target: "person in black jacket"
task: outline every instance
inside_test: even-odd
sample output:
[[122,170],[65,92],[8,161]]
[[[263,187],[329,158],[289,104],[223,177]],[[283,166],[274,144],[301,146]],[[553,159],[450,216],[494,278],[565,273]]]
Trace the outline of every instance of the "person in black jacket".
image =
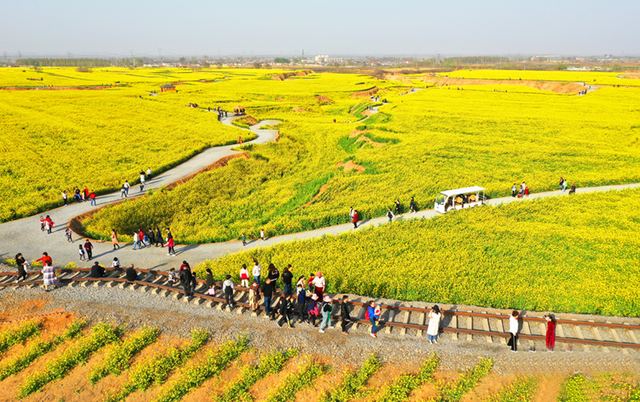
[[273,291],[277,290],[276,289],[276,283],[280,276],[280,273],[273,263],[272,262],[269,266],[268,273],[268,279],[270,279],[271,286]]
[[264,298],[265,315],[270,316],[271,310],[270,308],[271,300],[273,293],[273,288],[271,284],[271,280],[267,278],[267,279],[262,287],[262,291]]
[[104,267],[100,266],[97,260],[91,268],[91,271],[89,277],[94,278],[100,278],[104,277],[105,269]]
[[194,279],[193,275],[189,266],[183,268],[180,274],[180,281],[184,289],[185,296],[189,299],[193,296],[193,288],[192,283]]
[[155,239],[155,235],[153,229],[150,228],[148,231],[147,235],[149,243],[150,246],[156,243]]
[[281,318],[277,323],[278,327],[282,327],[282,325],[286,322],[289,328],[293,328],[291,322],[292,304],[291,299],[292,295],[288,294],[287,293],[286,297],[281,300],[280,309],[280,314]]
[[164,247],[164,243],[162,234],[159,228],[156,228],[156,233],[155,237],[156,241],[155,247],[158,247],[158,244],[161,248]]
[[23,257],[22,253],[18,253],[15,258],[16,263],[18,271],[18,278],[16,279],[16,283],[22,280],[26,280],[27,274],[25,268],[26,259]]
[[135,269],[133,264],[131,264],[130,267],[127,268],[125,272],[126,279],[131,282],[135,281],[138,279],[138,275]]
[[348,335],[347,329],[347,325],[351,320],[349,308],[348,304],[348,295],[344,295],[342,300],[341,307],[341,317],[342,321],[341,323],[342,333],[346,335]]
[[292,284],[293,274],[291,271],[291,265],[289,264],[288,266],[283,269],[282,277],[284,285],[284,292],[287,296],[292,294]]

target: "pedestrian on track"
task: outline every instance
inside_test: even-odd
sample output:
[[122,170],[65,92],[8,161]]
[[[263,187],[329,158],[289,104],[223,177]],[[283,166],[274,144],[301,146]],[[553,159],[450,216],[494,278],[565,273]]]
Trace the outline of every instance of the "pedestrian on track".
[[354,229],[357,229],[358,219],[359,221],[359,215],[357,210],[354,210],[352,218],[352,222],[354,226]]
[[28,264],[27,260],[23,257],[22,253],[18,253],[15,257],[15,259],[18,271],[18,276],[15,282],[17,283],[21,281],[22,280],[26,280],[27,276],[27,270]]
[[245,233],[242,233],[242,242],[243,246],[246,246],[247,245]]
[[44,285],[45,291],[49,291],[49,286],[53,286],[55,289],[56,279],[55,274],[55,270],[53,266],[52,259],[45,251],[42,258],[35,260],[43,263],[43,267],[42,271],[44,281]]
[[155,236],[156,242],[155,246],[158,247],[159,244],[162,249],[164,247],[164,243],[162,234],[159,228],[156,228],[156,234]]
[[90,203],[91,206],[97,206],[96,201],[96,195],[95,191],[92,190],[89,195]]
[[410,211],[410,212],[415,213],[416,211],[416,207],[414,197],[411,197],[410,206],[409,205]]
[[342,318],[341,326],[342,332],[344,335],[348,335],[347,328],[348,323],[352,321],[352,320],[350,316],[350,311],[348,303],[348,299],[349,299],[348,295],[344,295],[342,299],[341,308],[341,320]]
[[73,242],[72,237],[72,233],[71,229],[67,227],[65,230],[65,234],[67,241],[67,242],[71,243]]
[[559,181],[559,190],[562,191],[563,191],[563,187],[564,179],[562,176]]
[[555,345],[555,332],[557,323],[554,314],[543,315],[547,322],[546,339],[546,346],[549,351],[553,352]]
[[40,216],[40,219],[39,219],[41,227],[41,232],[44,232],[46,229],[46,225],[45,220],[43,216]]
[[128,197],[127,192],[127,190],[125,186],[123,185],[120,190],[121,194],[121,200],[122,198],[126,198]]
[[206,271],[206,279],[205,279],[208,290],[207,293],[212,296],[215,295],[214,280],[212,274],[211,268],[207,268]]
[[391,222],[392,222],[392,221],[394,217],[394,215],[390,208],[387,208],[387,211],[386,216],[388,217],[388,221]]
[[293,273],[289,270],[291,269],[291,265],[289,264],[288,266],[283,269],[282,278],[284,285],[284,293],[288,295],[292,294],[292,287]]
[[86,252],[88,261],[92,260],[93,255],[92,254],[93,249],[94,247],[90,241],[87,238],[84,244],[84,248]]
[[150,246],[156,243],[155,238],[155,234],[153,230],[154,229],[149,228],[147,233],[147,237],[149,245]]
[[85,202],[88,198],[89,200],[89,191],[86,185],[82,191],[82,198]]
[[146,236],[142,229],[138,229],[139,239],[141,246],[142,247],[146,247],[148,238]]
[[515,198],[517,194],[517,187],[515,182],[512,187],[512,197],[514,197]]
[[299,322],[303,322],[305,321],[306,305],[306,292],[303,285],[298,284],[297,287],[297,307],[299,318]]
[[65,207],[68,206],[68,195],[65,189],[62,193],[62,199]]
[[308,323],[309,321],[314,328],[316,325],[316,319],[320,314],[320,312],[318,302],[319,299],[317,294],[313,293],[307,307]]
[[260,287],[259,283],[254,281],[249,288],[249,295],[250,307],[253,311],[257,311],[259,307],[260,293]]
[[265,234],[265,233],[264,229],[261,229],[260,232],[260,238],[264,241],[266,241]]
[[128,180],[126,180],[124,184],[123,185],[124,189],[125,188],[126,193],[125,197],[128,197],[130,187],[130,183],[129,185]]
[[120,248],[119,243],[119,241],[117,233],[115,230],[116,229],[112,229],[110,237],[111,237],[111,241],[113,246],[113,250],[119,249]]
[[277,280],[280,278],[280,273],[273,263],[270,263],[268,270],[268,274],[267,278],[270,279],[270,283],[275,293]]
[[228,308],[232,308],[233,299],[234,285],[233,281],[231,279],[231,275],[226,275],[226,279],[223,283],[223,292],[225,296],[226,306]]
[[140,180],[141,188],[143,188],[146,183],[146,175],[144,171],[141,171],[140,174]]
[[313,281],[314,289],[314,293],[318,295],[319,300],[321,300],[323,296],[326,283],[325,279],[321,272],[318,272],[315,277]]
[[249,287],[249,273],[245,263],[243,264],[239,273],[241,281],[241,286],[247,288]]
[[183,286],[185,297],[187,297],[187,300],[190,300],[193,295],[193,287],[192,285],[194,278],[189,265],[184,266],[184,261],[181,267],[181,271],[179,275],[181,285]]
[[167,255],[175,256],[174,241],[174,239],[172,238],[168,238],[167,241],[168,252]]
[[322,321],[320,327],[319,332],[324,334],[324,328],[329,327],[327,328],[331,329],[335,328],[331,324],[331,314],[333,310],[332,304],[333,300],[327,294],[322,300],[323,302],[321,306]]
[[54,223],[48,214],[45,219],[45,228],[47,232],[47,234],[51,234],[52,229],[54,225]]
[[171,231],[169,227],[166,228],[167,234],[167,239],[173,239],[173,236]]
[[261,282],[261,272],[262,268],[256,259],[255,261],[254,259],[254,266],[252,272],[254,278],[254,282],[258,283],[260,286]]
[[76,203],[80,203],[82,201],[81,192],[79,188],[77,186],[74,191],[74,201],[75,199]]
[[512,352],[517,352],[517,343],[518,337],[519,321],[518,323],[519,316],[519,312],[514,310],[511,315],[509,319],[509,327],[510,339],[507,344],[511,349]]
[[428,315],[429,320],[427,332],[428,338],[430,344],[437,343],[437,336],[439,332],[439,328],[440,322],[442,315],[438,305],[434,305]]
[[562,186],[562,191],[565,192],[567,187],[567,183],[566,179],[563,179]]
[[394,214],[398,214],[401,213],[401,204],[398,198],[394,202],[395,205],[394,210]]
[[136,248],[136,246],[139,250],[141,248],[140,243],[140,236],[138,231],[134,231],[133,238],[133,249],[135,252]]
[[291,330],[293,328],[291,320],[292,304],[291,300],[292,296],[291,294],[287,294],[284,298],[281,299],[280,309],[279,314],[280,312],[280,319],[277,323],[277,326],[280,327],[286,322],[288,326]]
[[355,211],[353,207],[350,207],[349,218],[350,222],[354,221],[353,220],[353,218]]
[[[372,300],[366,312],[365,318],[369,320],[371,324],[370,336],[377,339],[377,332],[380,316],[379,311],[379,307],[377,307],[376,302]],[[378,313],[376,316],[376,311]]]
[[527,188],[526,183],[523,181],[520,187],[520,193],[523,198],[525,194],[525,189]]
[[267,278],[264,285],[263,285],[261,290],[264,298],[265,315],[268,317],[272,318],[271,315],[271,308],[270,310],[271,301],[273,294],[273,287],[272,287],[270,279]]

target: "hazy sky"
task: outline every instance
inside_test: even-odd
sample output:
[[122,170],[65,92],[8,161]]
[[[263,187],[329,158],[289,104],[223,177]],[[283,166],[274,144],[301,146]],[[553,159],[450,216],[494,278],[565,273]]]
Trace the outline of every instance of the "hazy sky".
[[456,0],[452,1],[400,0],[252,1],[109,0],[1,0],[0,5],[0,54],[66,54],[70,52],[75,56],[98,54],[157,56],[160,48],[163,56],[198,55],[299,55],[304,48],[306,57],[318,54],[341,55],[400,55],[453,54],[571,54],[576,55],[631,54],[640,55],[640,0],[634,0],[528,0]]

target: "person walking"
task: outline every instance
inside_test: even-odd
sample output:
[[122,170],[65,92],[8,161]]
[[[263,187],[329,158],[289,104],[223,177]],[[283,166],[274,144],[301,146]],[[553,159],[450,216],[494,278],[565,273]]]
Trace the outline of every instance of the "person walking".
[[239,273],[241,281],[241,286],[247,288],[249,287],[249,273],[245,263],[243,264]]
[[184,263],[181,267],[181,271],[179,275],[181,285],[183,286],[185,297],[187,297],[187,300],[190,300],[193,295],[193,284],[194,278],[191,270],[189,265]]
[[27,276],[27,269],[28,265],[27,260],[23,257],[22,253],[18,253],[15,257],[15,261],[17,266],[18,272],[18,276],[15,282],[18,283],[22,280],[26,280]]
[[140,174],[140,182],[142,189],[145,186],[146,182],[146,175],[144,171],[141,171]]
[[292,296],[291,294],[287,294],[281,301],[280,308],[280,320],[277,322],[277,326],[280,327],[286,322],[288,326],[291,330],[293,327],[291,321],[292,304],[291,300]]
[[442,314],[441,313],[438,305],[434,305],[432,309],[428,315],[429,320],[427,332],[428,338],[430,344],[437,343],[437,336],[439,332],[439,326]]
[[353,222],[353,218],[355,211],[353,207],[350,207],[349,218],[350,222]]
[[138,276],[137,272],[135,269],[133,264],[131,264],[125,271],[125,277],[127,281],[132,282],[133,282],[139,279]]
[[113,250],[120,249],[118,236],[115,230],[116,229],[112,229],[110,237],[111,237],[111,241],[113,246]]
[[173,238],[169,238],[167,241],[168,252],[167,255],[175,256],[174,242]]
[[171,231],[170,228],[167,227],[166,229],[167,233],[167,239],[173,239],[173,236]]
[[526,185],[524,181],[523,181],[520,187],[520,193],[523,198],[525,194]]
[[140,244],[140,248],[145,247],[146,247],[147,244],[146,243],[145,234],[142,229],[138,229],[139,238]]
[[387,208],[387,211],[386,216],[388,217],[388,221],[391,222],[392,222],[392,221],[394,217],[394,215],[390,208]]
[[318,303],[318,299],[319,301],[318,295],[314,293],[312,295],[307,307],[308,322],[314,327],[316,326],[316,319],[319,315],[320,313]]
[[416,207],[414,197],[411,197],[410,204],[410,212],[416,213]]
[[40,221],[41,228],[41,232],[44,232],[46,227],[45,220],[43,216],[40,216],[39,223]]
[[226,275],[226,279],[223,283],[223,289],[222,289],[225,296],[226,306],[228,308],[232,308],[233,298],[234,284],[231,279],[231,275]]
[[96,195],[95,191],[92,190],[89,195],[90,203],[91,206],[97,206],[96,201]]
[[247,245],[245,233],[242,233],[242,238],[241,236],[243,246],[246,246]]
[[92,278],[100,278],[104,277],[105,272],[105,268],[98,264],[100,263],[96,261],[92,267],[90,273],[89,277]]
[[159,228],[156,228],[156,234],[155,236],[156,242],[155,246],[158,247],[159,244],[162,249],[164,247],[164,243],[162,234]]
[[125,187],[126,197],[128,197],[130,187],[130,183],[129,185],[128,181],[127,179],[123,185],[124,189]]
[[394,214],[398,215],[397,214],[401,213],[401,204],[398,198],[394,201],[395,205],[394,210]]
[[324,334],[324,328],[327,327],[331,329],[335,328],[331,325],[331,314],[333,310],[332,304],[333,300],[327,294],[322,300],[323,302],[321,308],[321,313],[323,318],[320,327],[319,332]]
[[509,327],[510,339],[507,344],[511,349],[512,352],[517,352],[517,346],[518,332],[519,324],[518,320],[519,316],[519,312],[514,310],[511,315],[509,319]]
[[128,196],[126,187],[124,185],[124,183],[120,190],[121,194],[121,199],[123,198],[127,198]]
[[273,263],[270,263],[268,270],[268,277],[266,278],[270,279],[270,283],[275,293],[277,280],[280,278],[280,273]]
[[141,248],[140,243],[140,238],[139,233],[138,231],[134,231],[133,238],[133,244],[134,242],[133,249],[135,252],[136,248],[136,246],[139,250]]
[[359,221],[359,215],[357,210],[354,210],[353,213],[352,218],[352,222],[354,226],[354,229],[357,229],[358,219]]
[[566,179],[563,179],[562,186],[562,191],[565,192],[567,187],[567,183]]
[[147,233],[147,237],[149,245],[150,246],[156,243],[155,238],[155,234],[153,230],[154,229],[149,228]]
[[65,207],[68,206],[68,195],[65,189],[62,193],[62,199]]
[[80,244],[79,247],[79,257],[80,261],[86,261],[85,251],[82,244]]
[[265,234],[265,233],[264,229],[261,229],[260,232],[260,238],[264,241],[266,241]]
[[[272,282],[267,278],[264,285],[262,287],[261,291],[264,298],[264,302],[265,314],[267,317],[271,317],[271,308],[270,310],[271,301],[273,294],[273,288],[270,282]],[[255,282],[258,283],[260,282]]]
[[149,166],[146,172],[146,180],[151,180],[151,176],[152,172],[150,168]]
[[71,229],[67,227],[65,230],[65,234],[67,241],[67,242],[71,243],[73,242],[72,237],[72,233]]
[[562,191],[563,191],[563,185],[564,179],[561,177],[559,181],[559,190]]
[[299,319],[299,322],[303,322],[305,321],[306,305],[306,292],[303,285],[298,284],[297,287],[297,307]]
[[82,202],[82,198],[80,189],[77,186],[74,191],[74,200],[78,203]]
[[549,351],[553,352],[555,345],[555,332],[557,323],[554,315],[550,314],[543,316],[547,322],[546,339],[546,346]]
[[254,266],[252,272],[254,278],[254,282],[258,283],[260,286],[261,282],[261,272],[262,268],[256,259],[255,261],[254,259]]
[[347,328],[348,323],[352,321],[352,320],[350,316],[350,310],[348,304],[348,295],[344,295],[342,299],[341,308],[341,326],[342,332],[344,335],[348,335]]
[[45,291],[49,292],[49,286],[53,286],[55,289],[56,279],[55,274],[55,270],[53,266],[52,258],[48,254],[47,252],[44,252],[42,258],[35,260],[43,263],[43,267],[42,271]]
[[90,241],[87,238],[84,244],[84,248],[86,252],[88,261],[92,260],[92,252],[94,247]]
[[47,234],[51,234],[52,229],[54,225],[54,223],[48,214],[45,219],[45,228],[47,232]]
[[318,297],[320,300],[322,299],[326,283],[325,279],[321,272],[318,272],[315,277],[313,281],[314,289],[314,293],[318,295]]
[[515,198],[517,194],[517,187],[515,182],[512,187],[512,197],[514,197]]
[[287,296],[292,294],[292,287],[293,273],[289,270],[291,269],[291,265],[289,264],[288,266],[283,269],[282,278],[284,285],[284,292]]
[[380,314],[376,315],[377,307],[375,301],[371,300],[369,306],[366,313],[365,318],[369,320],[371,324],[370,336],[377,339],[377,331],[379,322]]

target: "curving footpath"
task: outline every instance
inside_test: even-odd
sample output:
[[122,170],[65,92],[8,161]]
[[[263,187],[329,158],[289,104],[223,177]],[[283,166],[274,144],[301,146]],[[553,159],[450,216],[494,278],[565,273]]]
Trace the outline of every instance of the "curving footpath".
[[[55,266],[63,266],[70,262],[88,266],[97,261],[104,266],[110,266],[114,257],[118,257],[123,267],[133,263],[136,267],[157,270],[167,270],[172,267],[177,268],[183,260],[188,260],[192,266],[202,261],[257,247],[268,246],[287,241],[316,238],[329,234],[336,235],[354,230],[353,225],[349,223],[303,232],[271,237],[264,241],[258,239],[250,240],[245,248],[240,241],[185,246],[176,244],[176,257],[167,256],[165,248],[148,247],[135,251],[131,243],[127,244],[121,243],[121,248],[114,251],[110,242],[106,243],[94,241],[93,262],[78,263],[78,245],[82,243],[75,234],[73,243],[68,243],[64,234],[65,229],[73,218],[104,206],[121,201],[119,192],[97,197],[97,207],[91,207],[87,201],[79,204],[72,203],[67,207],[62,207],[40,214],[44,216],[50,215],[55,224],[52,234],[41,232],[39,219],[40,215],[0,224],[0,259],[13,259],[19,251],[29,260],[39,259],[46,250],[52,258]],[[185,162],[147,182],[146,189],[156,189],[189,176],[221,159],[241,152],[231,150],[235,145],[209,148]],[[509,197],[488,200],[485,204],[494,205],[559,196],[565,196],[569,192],[552,191],[532,194],[524,199]],[[277,139],[278,130],[260,130],[260,126],[280,123],[274,120],[266,120],[250,128],[259,137],[249,143],[264,144]],[[577,189],[576,193],[617,190],[632,188],[640,188],[640,182],[635,184],[617,185]],[[434,210],[423,210],[416,213],[398,215],[394,220],[406,220],[422,218],[432,218],[438,215]],[[360,221],[359,227],[370,227],[388,223],[387,216]],[[131,187],[130,198],[140,195],[137,185]],[[231,122],[236,116],[221,119],[223,124],[231,125]],[[345,221],[349,213],[345,208]]]

